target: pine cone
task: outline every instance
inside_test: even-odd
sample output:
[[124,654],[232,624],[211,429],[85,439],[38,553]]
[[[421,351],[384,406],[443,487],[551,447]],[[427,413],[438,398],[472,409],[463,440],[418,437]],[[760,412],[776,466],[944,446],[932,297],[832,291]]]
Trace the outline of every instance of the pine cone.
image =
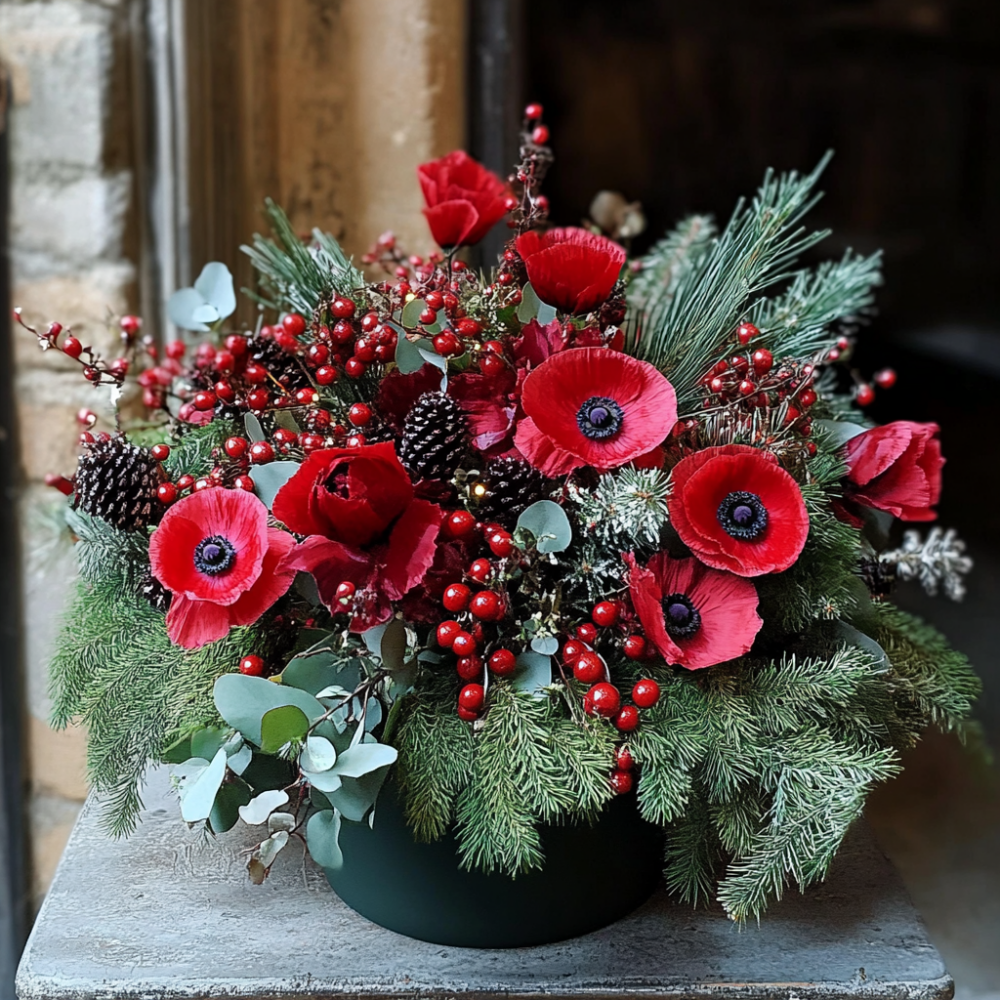
[[169,609],[173,594],[163,586],[153,575],[151,569],[147,568],[140,578],[138,588],[139,593],[150,605],[153,609],[165,614]]
[[402,438],[398,449],[401,462],[415,480],[450,480],[466,455],[468,446],[468,425],[464,415],[455,401],[442,392],[427,392],[420,396],[406,417]]
[[284,350],[272,340],[263,340],[259,339],[252,342],[250,348],[250,356],[253,361],[263,366],[286,389],[292,391],[309,386],[309,379],[298,359]]
[[162,514],[162,506],[156,495],[157,488],[163,480],[159,465],[146,450],[130,444],[123,435],[117,435],[107,440],[99,440],[89,446],[79,460],[75,480],[75,506],[88,514],[101,518],[120,530],[131,531],[153,524]]
[[897,577],[895,564],[883,562],[876,558],[863,558],[860,564],[861,575],[873,599],[879,601],[889,596],[893,590]]
[[481,520],[496,522],[507,528],[513,527],[519,515],[530,505],[549,496],[550,490],[549,480],[540,472],[521,459],[508,457],[492,459],[487,463],[483,477],[488,490],[477,510]]

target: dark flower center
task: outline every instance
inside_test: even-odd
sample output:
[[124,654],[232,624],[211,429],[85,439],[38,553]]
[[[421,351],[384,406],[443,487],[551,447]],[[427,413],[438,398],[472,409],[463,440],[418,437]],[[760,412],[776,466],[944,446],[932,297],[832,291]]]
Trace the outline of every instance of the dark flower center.
[[719,506],[717,516],[719,523],[730,536],[743,541],[752,541],[761,535],[768,523],[768,513],[758,496],[750,492],[736,491],[727,495]]
[[666,632],[673,639],[680,639],[689,638],[698,632],[702,622],[700,613],[688,597],[680,593],[674,593],[664,598],[662,604],[664,615]]
[[348,481],[349,462],[341,462],[332,469],[323,483],[324,488],[330,493],[344,499],[349,499],[350,495]]
[[590,440],[604,440],[612,437],[619,432],[622,426],[624,414],[618,403],[608,397],[593,396],[586,400],[579,409],[577,415],[578,428]]
[[230,541],[222,536],[216,535],[202,540],[195,549],[194,560],[196,569],[201,573],[211,576],[220,575],[230,570],[235,562],[236,550]]

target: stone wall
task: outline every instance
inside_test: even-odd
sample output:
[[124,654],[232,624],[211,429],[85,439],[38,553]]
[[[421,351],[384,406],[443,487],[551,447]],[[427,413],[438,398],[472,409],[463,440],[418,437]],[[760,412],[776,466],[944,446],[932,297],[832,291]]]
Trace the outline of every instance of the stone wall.
[[[239,265],[238,245],[263,225],[259,205],[267,194],[287,204],[296,225],[329,227],[355,255],[391,225],[417,253],[430,249],[415,176],[415,165],[462,144],[464,129],[465,0],[235,0],[175,0],[185,8],[190,122],[179,124],[189,133],[192,232],[190,268],[195,275],[208,258]],[[34,326],[56,320],[113,357],[117,317],[138,307],[137,275],[149,272],[138,250],[145,206],[135,178],[148,175],[151,164],[138,164],[137,120],[156,113],[152,107],[136,109],[135,30],[141,27],[142,0],[0,0],[0,58],[12,76],[11,159],[12,300]],[[45,524],[45,511],[59,499],[41,484],[46,472],[70,473],[75,465],[75,411],[85,405],[101,413],[101,397],[66,359],[42,354],[28,333],[15,329],[17,394],[21,441],[25,608],[33,868],[36,899],[44,892],[85,792],[82,731],[52,732],[49,727],[46,667],[72,571],[72,556]]]

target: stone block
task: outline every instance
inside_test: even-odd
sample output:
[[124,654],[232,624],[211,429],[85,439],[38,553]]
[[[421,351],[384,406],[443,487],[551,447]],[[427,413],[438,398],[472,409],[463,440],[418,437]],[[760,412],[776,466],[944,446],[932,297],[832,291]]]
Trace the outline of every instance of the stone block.
[[16,169],[11,204],[11,251],[15,261],[23,254],[17,271],[22,274],[42,276],[43,270],[70,273],[82,266],[89,266],[99,259],[118,259],[122,257],[124,229],[130,201],[132,178],[128,172],[104,176],[84,176],[64,184],[18,175]]
[[53,730],[47,723],[31,714],[28,723],[28,763],[32,788],[36,793],[52,795],[81,803],[86,797],[89,788],[85,776],[86,730],[80,726],[72,726],[60,731]]
[[31,827],[30,852],[32,863],[32,897],[36,908],[41,905],[42,900],[50,885],[81,807],[79,802],[48,795],[35,795],[31,800],[29,814]]

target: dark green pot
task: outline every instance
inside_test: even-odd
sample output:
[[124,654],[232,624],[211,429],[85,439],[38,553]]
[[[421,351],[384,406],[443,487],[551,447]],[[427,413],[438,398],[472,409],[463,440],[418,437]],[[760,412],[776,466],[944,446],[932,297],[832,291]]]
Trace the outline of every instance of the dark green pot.
[[654,892],[662,870],[662,832],[639,817],[633,794],[613,800],[595,825],[544,826],[541,831],[546,867],[512,879],[504,875],[460,870],[455,839],[451,835],[430,845],[415,842],[405,819],[395,786],[390,781],[379,795],[374,826],[345,822],[339,838],[345,861],[342,869],[325,871],[329,882],[340,898],[361,915],[390,930],[437,944],[483,948],[518,947],[550,943],[599,929],[630,913]]

